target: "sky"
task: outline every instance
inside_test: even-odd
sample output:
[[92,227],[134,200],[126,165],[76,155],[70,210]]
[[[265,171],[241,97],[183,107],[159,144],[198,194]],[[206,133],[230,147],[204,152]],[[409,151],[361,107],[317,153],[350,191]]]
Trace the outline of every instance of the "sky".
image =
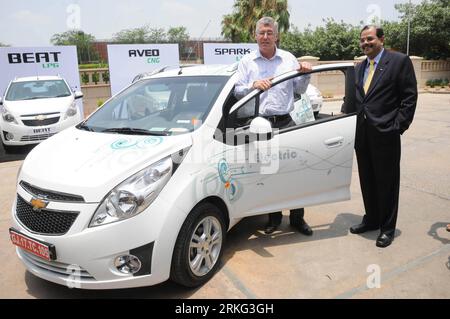
[[[125,29],[135,28],[147,25],[154,28],[163,28],[167,30],[170,27],[185,26],[190,36],[194,38],[217,38],[221,36],[221,22],[224,15],[232,12],[234,0],[54,0],[0,0],[0,43],[15,46],[49,46],[52,35],[74,29],[78,29],[93,35],[99,40],[111,39],[115,33]],[[393,6],[397,3],[405,3],[409,1],[407,0],[289,0],[290,22],[301,30],[310,24],[312,27],[323,25],[322,19],[331,17],[338,21],[359,25],[360,21],[370,21],[372,17],[377,16],[384,20],[398,21],[398,13]],[[420,0],[412,0],[412,3],[420,3]]]

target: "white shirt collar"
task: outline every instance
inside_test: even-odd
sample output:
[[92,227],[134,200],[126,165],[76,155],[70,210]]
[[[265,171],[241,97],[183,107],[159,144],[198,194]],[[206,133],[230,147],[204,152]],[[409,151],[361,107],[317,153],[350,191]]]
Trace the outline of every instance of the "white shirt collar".
[[274,56],[270,59],[266,59],[268,58],[263,57],[259,49],[259,48],[255,51],[255,55],[254,59],[260,58],[263,59],[270,61],[276,58],[277,57],[281,57],[279,49],[276,46],[276,50]]

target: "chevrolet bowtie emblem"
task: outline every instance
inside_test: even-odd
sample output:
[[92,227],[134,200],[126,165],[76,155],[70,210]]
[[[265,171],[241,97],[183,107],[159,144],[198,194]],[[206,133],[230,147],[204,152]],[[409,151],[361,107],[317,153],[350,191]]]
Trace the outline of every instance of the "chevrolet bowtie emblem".
[[40,200],[42,199],[32,198],[31,202],[30,202],[32,206],[34,211],[39,212],[41,209],[46,208],[49,203],[48,201]]
[[44,115],[39,115],[35,117],[36,120],[41,121],[46,119],[46,116]]

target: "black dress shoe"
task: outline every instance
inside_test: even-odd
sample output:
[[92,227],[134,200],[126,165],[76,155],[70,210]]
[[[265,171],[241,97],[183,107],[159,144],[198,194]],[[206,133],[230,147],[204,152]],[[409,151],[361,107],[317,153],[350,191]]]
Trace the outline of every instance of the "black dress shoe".
[[275,231],[276,231],[279,225],[279,224],[268,223],[265,227],[264,233],[267,234],[271,234]]
[[376,241],[376,246],[379,247],[384,248],[390,245],[392,242],[394,238],[394,236],[391,236],[384,233],[380,234]]
[[301,233],[305,235],[310,236],[313,234],[313,231],[309,225],[303,220],[301,222],[292,224],[290,225],[292,226],[298,230]]
[[353,234],[358,234],[363,233],[369,231],[378,229],[378,227],[365,224],[366,223],[360,223],[362,224],[355,225],[351,227],[350,228],[350,232]]

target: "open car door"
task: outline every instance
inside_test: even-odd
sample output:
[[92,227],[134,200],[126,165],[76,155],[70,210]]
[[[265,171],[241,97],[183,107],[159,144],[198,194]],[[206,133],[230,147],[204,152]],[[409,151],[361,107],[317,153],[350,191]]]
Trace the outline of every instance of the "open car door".
[[[222,122],[224,155],[222,162],[223,172],[230,184],[231,198],[235,218],[338,201],[350,199],[350,190],[356,122],[354,65],[349,63],[314,66],[312,73],[319,77],[322,72],[331,72],[341,83],[341,90],[343,97],[331,102],[324,101],[322,108],[317,118],[300,114],[303,110],[308,113],[308,105],[304,104],[301,109],[296,108],[297,115],[290,114],[298,125],[276,131],[271,129],[270,122],[259,116],[259,98],[263,91],[255,90],[231,106],[224,105]],[[303,74],[293,71],[272,79],[273,86],[279,85]]]

